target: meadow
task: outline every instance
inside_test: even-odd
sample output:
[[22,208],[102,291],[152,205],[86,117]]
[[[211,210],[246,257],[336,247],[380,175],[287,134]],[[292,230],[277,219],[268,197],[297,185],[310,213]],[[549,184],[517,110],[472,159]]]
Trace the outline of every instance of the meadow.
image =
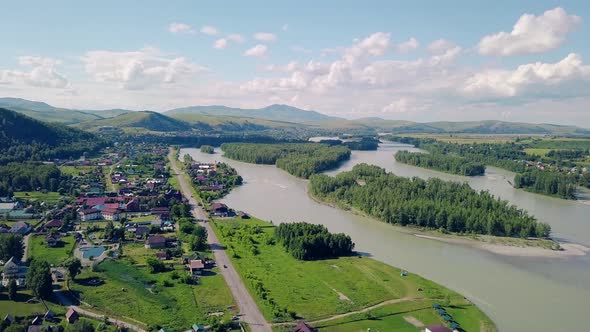
[[75,240],[73,236],[69,235],[61,238],[61,240],[56,247],[47,247],[45,240],[45,236],[41,235],[32,235],[29,240],[28,254],[30,258],[43,260],[54,266],[58,266],[69,257],[72,252],[75,245]]

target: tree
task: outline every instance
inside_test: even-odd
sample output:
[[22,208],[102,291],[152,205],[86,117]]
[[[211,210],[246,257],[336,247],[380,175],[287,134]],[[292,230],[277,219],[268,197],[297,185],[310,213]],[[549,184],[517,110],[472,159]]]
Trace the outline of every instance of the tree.
[[4,234],[0,236],[0,259],[6,261],[13,257],[16,259],[21,260],[24,254],[24,246],[23,239],[21,235],[13,234]]
[[52,279],[50,271],[49,264],[45,261],[37,260],[33,260],[31,264],[27,273],[26,279],[27,287],[32,290],[32,295],[40,299],[47,299],[51,296],[52,292]]
[[113,222],[109,220],[105,226],[104,231],[104,238],[107,240],[112,240],[115,234],[115,230],[114,227]]
[[64,262],[64,267],[68,270],[68,274],[73,281],[77,275],[81,272],[82,267],[81,263],[79,259],[74,257],[69,259]]
[[73,324],[69,326],[69,332],[96,332],[92,323],[84,319],[80,319]]
[[162,262],[158,259],[154,257],[150,257],[148,258],[147,258],[146,262],[151,273],[157,273],[166,271],[166,268],[163,262]]
[[8,284],[8,298],[13,301],[17,300],[16,299],[17,293],[17,285],[15,280],[13,278]]

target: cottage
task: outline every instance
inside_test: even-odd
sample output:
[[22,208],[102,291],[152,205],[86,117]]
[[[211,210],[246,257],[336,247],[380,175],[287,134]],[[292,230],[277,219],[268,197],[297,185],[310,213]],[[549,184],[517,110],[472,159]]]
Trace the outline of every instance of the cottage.
[[149,228],[145,226],[138,226],[135,231],[136,240],[137,239],[144,239],[149,233]]
[[102,216],[101,211],[97,209],[92,208],[90,209],[85,209],[78,212],[81,221],[87,221],[100,220]]
[[5,233],[9,233],[11,228],[11,227],[7,226],[9,225],[4,224],[0,224],[0,234]]
[[204,268],[204,264],[202,260],[198,259],[199,260],[190,260],[188,264],[187,265],[189,272],[189,274],[194,275],[201,275]]
[[165,260],[169,259],[168,253],[166,252],[158,252],[154,255],[160,260]]
[[45,240],[47,246],[50,247],[56,247],[59,243],[61,239],[61,236],[58,234],[48,234]]
[[227,216],[229,210],[227,206],[228,205],[226,205],[222,203],[213,203],[211,206],[211,210],[213,215],[220,216]]
[[151,249],[162,249],[166,247],[166,239],[164,236],[158,235],[151,235],[153,236],[149,236],[146,242],[146,247],[150,248]]
[[317,329],[310,326],[306,323],[303,321],[298,321],[296,326],[294,327],[292,331],[295,332],[315,332],[319,331]]
[[18,287],[25,287],[26,283],[26,276],[28,268],[24,265],[17,259],[14,257],[12,257],[5,263],[2,275],[2,285],[6,287],[9,284],[10,280],[15,280]]
[[12,226],[9,232],[15,234],[25,235],[29,233],[32,229],[30,225],[27,223],[23,221],[19,221]]
[[62,221],[57,219],[53,219],[45,224],[43,227],[46,230],[58,229],[62,227]]
[[73,308],[69,308],[65,316],[67,321],[71,324],[75,322],[75,321],[79,319],[79,315]]

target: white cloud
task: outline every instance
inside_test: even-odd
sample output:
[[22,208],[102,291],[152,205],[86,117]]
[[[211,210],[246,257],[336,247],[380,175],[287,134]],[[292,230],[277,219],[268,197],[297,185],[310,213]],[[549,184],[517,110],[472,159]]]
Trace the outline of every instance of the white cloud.
[[229,34],[226,38],[230,41],[237,43],[242,43],[246,40],[245,39],[242,35],[238,34]]
[[244,56],[260,57],[264,57],[267,53],[268,48],[267,47],[266,45],[259,44],[245,51]]
[[565,39],[568,33],[578,26],[581,21],[580,17],[574,15],[570,15],[563,9],[559,7],[544,12],[543,15],[537,16],[530,14],[525,14],[521,16],[513,27],[512,32],[501,32],[483,37],[478,44],[478,49],[480,54],[489,55],[497,55],[506,56],[520,54],[532,54],[545,52],[559,47]]
[[409,98],[402,97],[398,99],[393,101],[387,105],[382,108],[382,113],[404,113],[409,111],[410,109],[410,103],[408,99]]
[[295,52],[304,53],[310,53],[313,51],[311,50],[299,45],[294,45],[290,47],[291,50]]
[[397,48],[398,52],[403,53],[407,53],[416,49],[419,47],[419,43],[417,39],[413,37],[410,38],[410,39],[397,45]]
[[482,71],[473,75],[466,80],[463,90],[466,94],[485,97],[512,97],[519,96],[529,93],[534,93],[550,87],[553,94],[558,93],[559,95],[560,85],[565,85],[565,89],[563,86],[560,94],[567,95],[572,93],[571,88],[566,83],[570,82],[575,83],[576,89],[585,90],[585,94],[590,94],[590,86],[580,83],[580,81],[590,81],[590,66],[583,64],[581,57],[577,54],[572,53],[557,63],[534,63],[521,65],[514,70],[495,69]]
[[453,48],[457,47],[454,43],[445,39],[439,39],[434,41],[427,46],[427,49],[430,53],[435,54],[442,54]]
[[67,88],[69,85],[67,78],[62,74],[55,70],[55,67],[61,63],[60,61],[50,58],[31,56],[22,56],[18,58],[20,66],[31,68],[29,71],[17,70],[0,70],[0,84],[24,84],[32,86],[48,88]]
[[147,48],[138,51],[126,52],[116,52],[99,50],[87,52],[81,59],[85,64],[86,72],[93,76],[97,82],[110,82],[119,83],[121,88],[133,90],[143,89],[147,87],[173,83],[191,78],[196,73],[206,71],[206,69],[193,63],[182,57],[169,57],[162,54],[159,50],[151,48]]
[[169,32],[177,34],[184,33],[191,33],[189,34],[195,33],[195,31],[190,25],[183,23],[178,22],[174,22],[169,25],[168,30]]
[[216,40],[213,47],[216,49],[224,49],[228,46],[228,42],[227,39],[223,38],[221,38]]
[[275,42],[277,39],[276,35],[272,33],[264,32],[259,32],[254,34],[254,38],[259,41],[268,42]]
[[216,27],[205,25],[200,30],[201,33],[211,36],[217,35],[219,33]]

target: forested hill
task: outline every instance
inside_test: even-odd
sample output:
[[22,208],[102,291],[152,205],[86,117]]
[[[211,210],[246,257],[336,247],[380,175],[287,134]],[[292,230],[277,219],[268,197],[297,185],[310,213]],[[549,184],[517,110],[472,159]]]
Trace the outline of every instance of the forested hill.
[[100,139],[89,133],[62,125],[58,124],[48,124],[10,110],[0,108],[0,164],[5,164],[13,161],[46,160],[50,158],[60,158],[79,157],[82,153],[96,151],[103,143]]
[[160,113],[148,111],[141,111],[137,112],[132,112],[124,114],[111,118],[91,121],[78,124],[77,127],[89,130],[94,130],[105,126],[109,126],[119,128],[142,128],[152,131],[163,132],[186,131],[191,130],[192,126],[187,122],[169,117]]

